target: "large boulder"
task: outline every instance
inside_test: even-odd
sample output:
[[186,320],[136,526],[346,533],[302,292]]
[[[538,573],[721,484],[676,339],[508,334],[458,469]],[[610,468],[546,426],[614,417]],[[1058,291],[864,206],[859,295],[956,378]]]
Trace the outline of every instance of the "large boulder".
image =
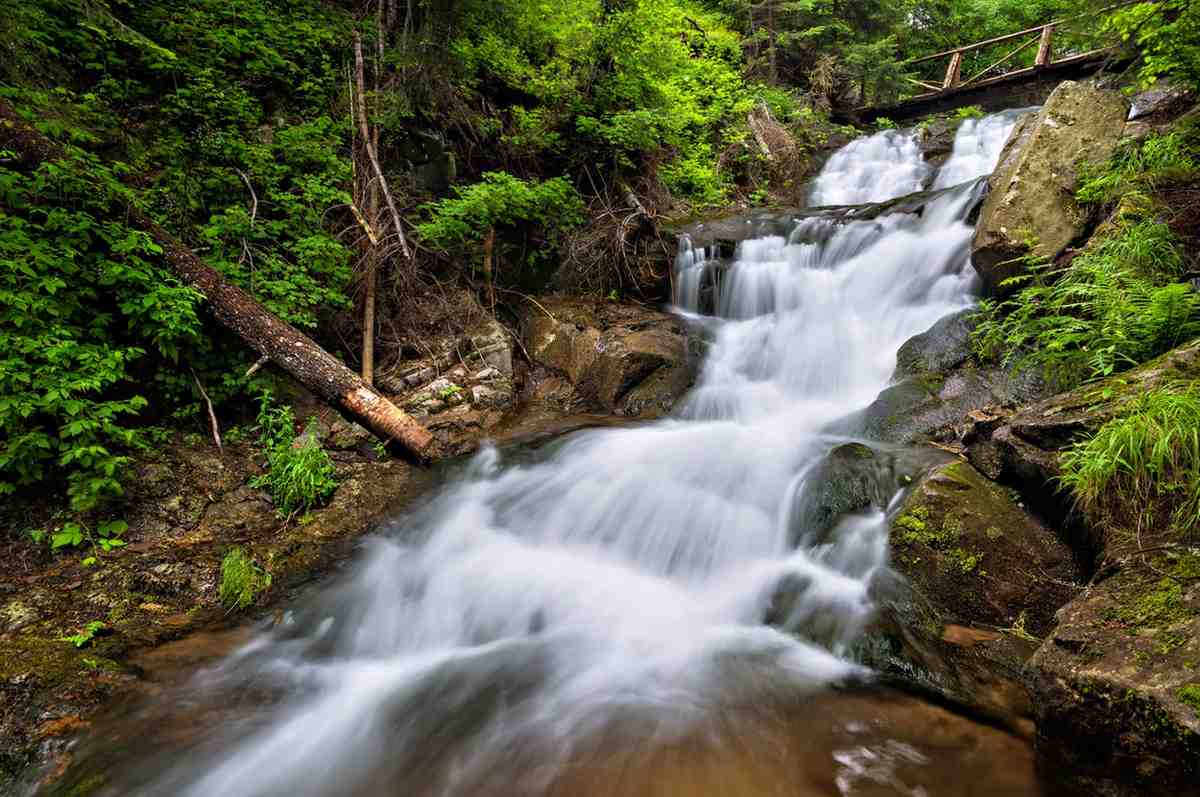
[[1083,233],[1087,215],[1074,202],[1080,164],[1105,160],[1117,149],[1129,110],[1129,103],[1120,93],[1070,81],[1058,86],[1035,116],[1024,117],[1011,134],[989,183],[990,191],[981,208],[972,248],[972,263],[982,278],[987,292],[994,294],[1002,291],[1000,283],[1023,272],[1025,254],[1053,260]]
[[578,395],[592,406],[631,417],[653,417],[666,413],[693,382],[696,358],[690,354],[687,333],[678,318],[639,305],[621,304],[584,298],[548,297],[526,307],[522,321],[522,339],[532,361],[566,377]]
[[1054,611],[1076,593],[1080,571],[1070,548],[1048,527],[1028,512],[1012,492],[987,480],[967,463],[956,460],[933,469],[916,483],[894,515],[889,540],[893,567],[906,578],[908,588],[887,590],[880,594],[881,617],[868,649],[868,660],[880,669],[925,685],[1025,733],[1031,733],[1034,706],[1022,671],[1042,635],[1054,626]]

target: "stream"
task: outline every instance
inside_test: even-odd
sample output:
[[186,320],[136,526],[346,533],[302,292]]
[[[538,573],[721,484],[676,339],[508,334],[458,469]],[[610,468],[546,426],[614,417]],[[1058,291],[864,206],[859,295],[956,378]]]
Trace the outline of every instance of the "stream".
[[675,310],[704,332],[708,344],[698,383],[671,419],[641,426],[576,432],[534,451],[483,450],[423,506],[395,519],[333,585],[307,597],[231,655],[140,712],[125,734],[108,737],[115,756],[100,794],[253,797],[430,795],[903,795],[910,797],[1037,794],[1031,752],[1021,739],[876,685],[855,653],[873,617],[874,596],[889,583],[886,512],[845,516],[829,534],[797,527],[805,481],[830,448],[853,437],[840,422],[871,402],[889,381],[901,343],[975,300],[976,280],[968,261],[971,227],[965,222],[1016,118],[1007,112],[962,124],[950,159],[938,170],[927,167],[912,134],[892,130],[856,140],[834,155],[813,185],[811,205],[855,205],[938,188],[920,214],[896,212],[868,220],[798,217],[790,236],[747,239],[728,263],[683,240],[676,268]]

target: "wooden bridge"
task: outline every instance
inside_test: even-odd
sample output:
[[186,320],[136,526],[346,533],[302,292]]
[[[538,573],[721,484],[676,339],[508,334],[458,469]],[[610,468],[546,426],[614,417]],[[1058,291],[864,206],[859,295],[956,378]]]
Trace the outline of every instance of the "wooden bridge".
[[[940,112],[971,104],[978,104],[990,111],[1016,106],[1040,104],[1059,81],[1093,74],[1114,57],[1113,48],[1103,47],[1079,52],[1077,47],[1070,47],[1061,57],[1055,57],[1055,34],[1064,24],[1083,17],[1072,17],[908,61],[903,66],[909,67],[945,61],[944,77],[937,83],[910,77],[905,79],[926,91],[891,105],[859,108],[846,116],[852,121],[869,124],[881,116],[898,121]],[[1002,56],[964,78],[962,73],[966,56],[1004,44],[1016,45]],[[1003,70],[1036,45],[1036,52],[1032,65]],[[1116,8],[1118,5],[1102,9],[1091,16]]]

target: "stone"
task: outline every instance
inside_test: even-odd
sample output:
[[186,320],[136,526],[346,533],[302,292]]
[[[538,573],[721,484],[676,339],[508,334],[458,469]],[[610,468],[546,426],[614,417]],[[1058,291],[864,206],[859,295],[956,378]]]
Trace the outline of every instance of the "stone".
[[[972,415],[990,408],[1035,401],[1052,393],[1054,388],[1038,370],[997,367],[978,363],[971,350],[970,336],[975,326],[974,309],[966,309],[942,318],[928,330],[906,341],[898,351],[893,381],[869,406],[836,424],[835,431],[889,443],[908,444],[932,441],[955,442],[971,424]],[[990,470],[988,476],[998,475]]]
[[1036,635],[1045,635],[1055,624],[1055,610],[1079,590],[1080,570],[1070,548],[1053,530],[1026,511],[1010,491],[989,481],[963,461],[957,460],[935,467],[916,483],[892,518],[889,539],[892,565],[904,578],[903,584],[888,584],[874,591],[881,615],[866,644],[866,661],[883,671],[920,683],[1010,726],[1013,730],[1027,735],[1035,703],[1021,671],[1037,647]]
[[490,381],[504,378],[498,368],[488,367],[474,374],[473,379],[480,381]]
[[1028,266],[1022,259],[1026,254],[1052,261],[1084,232],[1087,216],[1074,201],[1080,163],[1105,161],[1115,150],[1121,138],[1130,104],[1120,93],[1066,80],[1056,88],[1038,114],[1021,119],[1004,147],[999,164],[989,180],[989,192],[981,209],[972,246],[972,263],[982,278],[986,294],[998,295],[1008,291],[1000,285],[1005,280],[1023,273]]
[[0,611],[0,633],[9,633],[14,632],[37,621],[40,616],[37,610],[18,600],[13,600],[6,604]]
[[501,409],[506,408],[512,404],[512,392],[504,392],[488,386],[478,385],[471,388],[471,403],[477,407]]
[[827,536],[839,519],[848,514],[862,512],[871,508],[883,510],[897,490],[908,484],[927,467],[946,458],[935,449],[884,450],[859,443],[847,443],[835,447],[806,475],[795,497],[789,522],[790,534],[789,544],[810,546],[827,542]]
[[494,368],[507,378],[513,375],[513,358],[511,334],[498,322],[490,318],[468,336],[476,355],[485,362],[487,366]]
[[337,450],[348,450],[356,448],[361,444],[369,441],[374,437],[371,433],[359,424],[352,422],[348,422],[343,419],[339,419],[331,426],[330,435],[326,443],[327,447]]
[[565,375],[580,396],[595,407],[629,416],[652,417],[666,413],[694,379],[694,359],[689,354],[687,337],[678,320],[666,314],[643,307],[576,298],[549,297],[542,300],[542,307],[528,307],[522,318],[522,335],[531,359],[551,370]]
[[435,378],[437,374],[436,370],[431,367],[424,367],[411,372],[404,377],[405,384],[410,388],[419,386],[424,384]]

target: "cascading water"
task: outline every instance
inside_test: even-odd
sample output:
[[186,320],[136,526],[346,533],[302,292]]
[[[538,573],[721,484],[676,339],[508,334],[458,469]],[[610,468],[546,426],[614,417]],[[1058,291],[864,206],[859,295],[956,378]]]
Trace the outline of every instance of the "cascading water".
[[922,190],[930,171],[922,156],[916,133],[912,131],[885,130],[873,135],[856,139],[833,154],[814,182],[809,197],[809,205],[854,205],[881,201]]
[[[735,745],[750,731],[739,711],[763,703],[785,705],[863,671],[846,656],[872,615],[872,584],[887,568],[887,530],[882,511],[846,519],[829,541],[794,548],[790,504],[809,470],[830,448],[832,423],[870,402],[889,379],[900,344],[971,301],[967,214],[978,195],[977,177],[993,166],[1002,132],[986,119],[988,158],[956,154],[941,170],[969,181],[931,198],[921,214],[897,213],[870,220],[806,219],[790,235],[744,241],[731,265],[718,264],[701,251],[682,246],[677,283],[680,312],[697,315],[701,284],[719,269],[710,344],[698,384],[674,418],[643,427],[578,433],[550,447],[538,461],[505,464],[496,449],[480,452],[464,475],[419,513],[397,522],[397,533],[376,539],[349,579],[304,606],[196,682],[185,703],[205,706],[253,693],[258,707],[178,755],[153,757],[111,790],[112,794],[273,797],[310,795],[597,794],[596,780],[581,788],[578,760],[615,746],[645,750],[702,738],[707,745]],[[835,157],[821,179],[826,201],[862,201],[860,186],[886,186],[892,195],[913,189],[912,181],[884,175],[922,172],[919,152],[901,147],[894,163],[854,156],[868,147],[860,140]],[[880,761],[847,754],[843,765],[876,779]],[[782,611],[776,599],[784,583],[792,596]],[[904,750],[895,759],[910,764],[921,756]]]

